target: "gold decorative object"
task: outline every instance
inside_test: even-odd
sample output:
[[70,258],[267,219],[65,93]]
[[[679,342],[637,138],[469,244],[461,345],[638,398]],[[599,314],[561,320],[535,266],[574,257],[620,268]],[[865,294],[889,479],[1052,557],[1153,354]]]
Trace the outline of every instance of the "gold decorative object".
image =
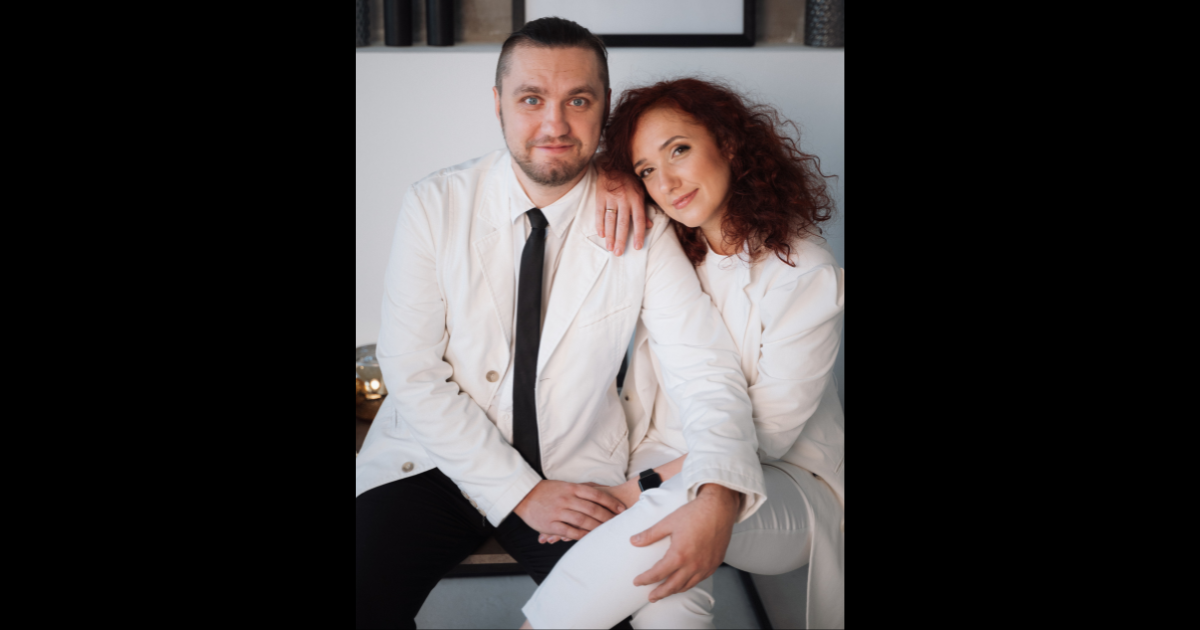
[[374,344],[356,348],[356,418],[369,422],[373,421],[384,399],[387,395],[387,389],[378,362],[375,357],[376,346]]
[[356,378],[364,383],[365,393],[368,400],[378,400],[387,395],[387,391],[379,364],[375,357],[376,345],[364,346],[356,349]]

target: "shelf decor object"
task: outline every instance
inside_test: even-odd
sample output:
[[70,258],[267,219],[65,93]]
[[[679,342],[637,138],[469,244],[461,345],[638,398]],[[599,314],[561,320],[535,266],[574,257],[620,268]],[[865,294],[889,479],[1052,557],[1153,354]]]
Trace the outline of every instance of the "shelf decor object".
[[556,16],[575,21],[597,35],[610,47],[753,47],[756,39],[756,0],[612,0],[601,2],[582,2],[578,0],[513,0],[513,30],[519,30],[528,22],[545,17]]
[[412,46],[414,38],[413,7],[413,0],[384,0],[385,44],[391,47],[403,47]]
[[845,46],[845,0],[808,0],[806,11],[806,28],[805,45],[813,47],[826,47],[837,48]]
[[428,45],[443,47],[454,45],[454,0],[426,0],[426,8]]
[[373,421],[377,412],[388,392],[383,382],[383,376],[378,362],[375,356],[376,346],[373,344],[356,348],[356,418],[366,421]]
[[368,46],[370,37],[369,30],[369,0],[356,0],[356,48]]

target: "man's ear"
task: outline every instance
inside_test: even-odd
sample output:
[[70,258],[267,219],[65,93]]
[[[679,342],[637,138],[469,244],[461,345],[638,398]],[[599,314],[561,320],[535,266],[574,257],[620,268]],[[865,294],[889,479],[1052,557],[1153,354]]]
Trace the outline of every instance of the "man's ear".
[[501,119],[500,104],[500,91],[498,87],[493,87],[493,91],[495,103],[495,113],[498,121]]

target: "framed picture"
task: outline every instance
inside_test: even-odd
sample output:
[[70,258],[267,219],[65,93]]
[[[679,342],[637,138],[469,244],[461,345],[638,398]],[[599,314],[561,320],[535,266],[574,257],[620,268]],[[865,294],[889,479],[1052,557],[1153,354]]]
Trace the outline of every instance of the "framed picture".
[[513,0],[513,30],[520,30],[527,22],[546,17],[556,16],[577,22],[602,38],[608,47],[753,47],[756,39],[756,0]]

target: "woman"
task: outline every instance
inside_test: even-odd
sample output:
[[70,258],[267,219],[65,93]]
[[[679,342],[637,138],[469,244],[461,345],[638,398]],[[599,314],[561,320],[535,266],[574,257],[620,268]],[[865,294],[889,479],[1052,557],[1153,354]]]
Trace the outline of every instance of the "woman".
[[[634,172],[655,204],[669,215],[683,248],[739,347],[750,393],[768,495],[767,504],[734,528],[725,559],[732,566],[757,574],[782,574],[810,565],[809,627],[844,628],[844,416],[832,371],[840,345],[844,308],[844,275],[823,241],[819,224],[830,219],[834,210],[817,158],[801,153],[773,109],[748,103],[728,88],[701,80],[681,79],[625,92],[605,133],[606,150],[598,161],[605,172]],[[524,609],[533,628],[610,628],[632,613],[636,628],[712,628],[712,575],[663,575],[661,563],[671,544],[647,529],[687,502],[687,496],[677,477],[688,450],[675,404],[665,395],[646,331],[640,327],[623,397],[631,427],[630,482],[608,490],[632,509],[589,534],[563,559]],[[652,466],[665,483],[641,493],[637,477]]]

